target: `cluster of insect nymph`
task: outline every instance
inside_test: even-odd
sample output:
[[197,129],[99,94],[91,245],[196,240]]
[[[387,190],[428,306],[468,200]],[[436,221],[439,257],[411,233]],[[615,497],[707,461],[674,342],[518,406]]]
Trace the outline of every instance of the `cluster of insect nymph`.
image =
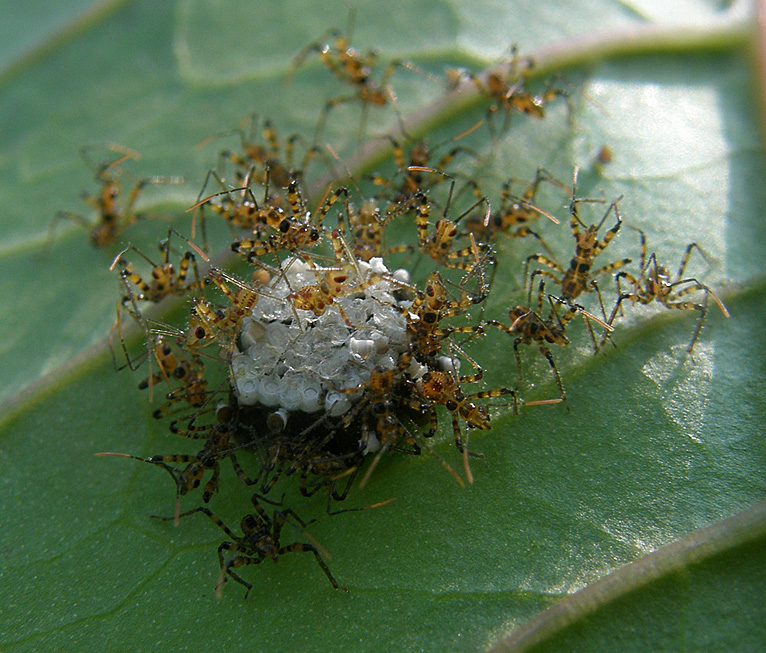
[[[582,326],[583,350],[595,353],[614,344],[614,330],[628,310],[651,303],[697,314],[688,352],[692,353],[712,299],[725,317],[729,313],[713,291],[687,270],[709,258],[696,242],[686,247],[675,275],[649,248],[644,232],[633,226],[639,246],[633,258],[611,258],[607,250],[624,225],[619,201],[578,196],[576,169],[565,182],[540,167],[525,181],[504,177],[491,198],[484,194],[489,185],[453,168],[454,159],[481,160],[462,134],[430,147],[399,128],[386,137],[394,155],[388,168],[356,180],[322,138],[335,106],[359,104],[365,121],[369,108],[385,107],[400,117],[391,80],[400,67],[433,80],[437,76],[401,60],[379,68],[375,54],[355,51],[346,32],[332,30],[297,53],[290,68],[291,77],[315,55],[349,93],[331,98],[320,109],[315,133],[280,139],[272,121],[254,113],[237,128],[204,139],[203,147],[224,143],[187,215],[188,237],[166,228],[156,256],[128,243],[111,261],[120,289],[112,341],[117,366],[146,369],[138,386],[154,400],[153,417],[166,422],[178,445],[151,457],[105,451],[99,455],[132,458],[165,470],[175,487],[175,512],[159,518],[173,522],[201,512],[226,536],[218,548],[218,595],[229,579],[253,589],[240,568],[297,551],[311,553],[334,588],[344,590],[328,568],[325,549],[307,532],[308,522],[283,502],[286,483],[306,498],[323,493],[329,515],[381,507],[392,499],[361,507],[344,507],[354,488],[365,486],[389,456],[428,454],[461,485],[474,482],[472,467],[484,457],[468,443],[473,430],[489,430],[494,412],[512,416],[527,410],[568,410],[566,390],[553,349],[569,345],[574,324]],[[488,128],[494,141],[513,121],[543,118],[550,103],[567,102],[572,91],[557,77],[534,92],[528,76],[532,65],[515,54],[488,75],[452,68],[440,79],[446,93],[462,86],[483,97],[488,108],[474,132]],[[138,218],[135,203],[148,183],[178,183],[175,177],[153,177],[122,187],[124,169],[137,153],[111,144],[105,161],[98,163],[86,152],[101,192],[85,198],[98,215],[95,223],[68,211],[56,215],[88,226],[92,244],[101,247],[120,241]],[[538,251],[516,260],[520,304],[503,299],[504,318],[490,320],[484,309],[496,283],[497,247],[506,247],[525,238]],[[253,493],[237,529],[208,507],[228,477]],[[511,373],[505,385],[487,385],[480,353],[487,338],[504,355]],[[184,318],[171,324],[153,319],[150,307],[170,296],[185,296]],[[235,262],[227,271],[210,263],[208,237],[225,233]],[[570,264],[561,264],[541,234],[557,229],[571,233]],[[456,464],[438,453],[432,437],[443,432],[456,449]],[[128,346],[125,323],[138,324],[145,347]],[[307,175],[318,169],[328,182],[309,193]],[[540,207],[542,190],[558,199],[551,212]],[[524,354],[527,345],[541,354],[540,365],[531,364]],[[536,382],[552,396],[532,395]],[[181,510],[195,496],[198,506]]]

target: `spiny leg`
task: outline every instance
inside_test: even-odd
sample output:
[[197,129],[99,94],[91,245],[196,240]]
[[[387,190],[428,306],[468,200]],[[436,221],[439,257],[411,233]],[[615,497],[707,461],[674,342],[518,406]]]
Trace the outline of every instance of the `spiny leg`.
[[311,552],[324,572],[328,579],[336,590],[341,590],[345,592],[350,592],[347,588],[339,586],[326,564],[315,547],[310,544],[296,542],[292,544],[281,547],[278,552],[278,555],[288,552]]

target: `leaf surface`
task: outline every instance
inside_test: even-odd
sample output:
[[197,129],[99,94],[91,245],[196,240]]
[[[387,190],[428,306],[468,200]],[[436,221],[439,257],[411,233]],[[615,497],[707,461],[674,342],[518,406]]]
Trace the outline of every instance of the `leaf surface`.
[[[0,395],[7,413],[0,429],[4,526],[0,539],[4,602],[0,620],[0,648],[76,647],[80,650],[330,648],[472,650],[507,641],[508,633],[606,577],[619,569],[623,585],[594,611],[579,611],[566,629],[551,628],[541,646],[571,648],[721,648],[741,642],[763,643],[763,532],[757,517],[723,521],[763,500],[766,483],[764,322],[766,315],[764,160],[755,98],[757,75],[748,56],[748,8],[740,3],[721,11],[717,2],[577,2],[555,9],[536,3],[403,2],[394,13],[379,3],[358,3],[353,44],[380,49],[382,58],[405,57],[439,75],[447,65],[490,66],[515,43],[545,66],[557,61],[573,102],[552,104],[545,121],[517,118],[495,146],[485,128],[472,135],[486,165],[462,164],[498,183],[511,176],[528,180],[541,165],[566,182],[580,165],[579,195],[621,200],[625,222],[645,230],[650,249],[675,269],[687,244],[697,240],[714,262],[709,270],[699,258],[689,266],[724,299],[732,317],[726,320],[712,304],[692,361],[684,355],[697,316],[653,307],[629,307],[606,354],[593,356],[582,328],[570,349],[554,351],[571,407],[527,407],[519,418],[498,405],[492,432],[472,434],[472,447],[485,455],[486,465],[474,462],[475,485],[462,490],[432,456],[389,458],[350,500],[357,507],[396,497],[388,507],[327,518],[322,499],[286,501],[307,518],[321,517],[309,530],[333,556],[329,567],[351,594],[332,591],[312,557],[295,554],[242,571],[256,586],[247,602],[234,584],[216,601],[218,528],[198,514],[176,527],[148,517],[173,513],[173,487],[164,473],[134,461],[93,457],[94,452],[176,453],[180,445],[150,416],[153,408],[135,387],[142,374],[116,373],[102,343],[113,321],[119,285],[108,267],[125,242],[103,251],[89,248],[84,230],[62,220],[47,247],[51,217],[62,208],[91,216],[79,193],[95,191],[92,174],[76,154],[85,143],[117,142],[143,155],[129,167],[133,176],[184,175],[186,186],[153,186],[141,195],[140,208],[151,215],[124,234],[148,253],[171,221],[188,230],[188,214],[218,145],[194,148],[204,137],[236,126],[251,110],[274,119],[282,137],[297,131],[312,136],[322,102],[345,91],[316,60],[310,59],[288,87],[282,82],[292,56],[327,27],[347,25],[346,4],[289,2],[279,10],[247,2],[180,1],[175,3],[125,2],[68,31],[42,56],[20,59],[0,81],[3,151],[0,155],[0,189],[5,213],[0,229],[0,271],[5,319],[0,322]],[[485,105],[472,100],[456,115],[435,110],[443,88],[405,70],[393,76],[402,115],[424,115],[433,143],[450,138],[484,117]],[[701,559],[674,558],[667,572],[647,585],[627,564],[673,543],[714,524],[730,539]],[[488,316],[505,320],[508,307],[523,300],[521,263],[537,246],[508,239],[499,243],[501,272],[494,283]],[[490,387],[516,383],[511,340],[497,332],[471,350],[487,368]],[[359,128],[359,107],[348,105],[328,120],[326,138],[341,154],[353,151]],[[565,197],[552,191],[543,198],[564,225],[543,224],[546,241],[564,263],[572,253]],[[546,361],[530,348],[522,351],[533,399],[556,395]],[[52,21],[0,51],[5,66],[65,26]],[[249,493],[230,480],[214,509],[234,527]],[[625,227],[598,262],[637,257],[638,235]],[[434,451],[458,467],[447,417]],[[377,134],[397,123],[393,111],[371,114],[366,133]],[[614,162],[598,169],[594,158],[604,144],[614,150]],[[598,220],[603,207],[590,204],[582,215]]]

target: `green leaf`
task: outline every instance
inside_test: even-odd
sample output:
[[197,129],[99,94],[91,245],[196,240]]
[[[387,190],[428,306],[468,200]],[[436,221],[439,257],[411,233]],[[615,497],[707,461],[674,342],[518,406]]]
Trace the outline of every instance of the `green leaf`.
[[[689,264],[723,298],[732,316],[727,321],[712,304],[692,361],[684,355],[697,315],[651,307],[629,307],[607,352],[594,357],[580,325],[570,349],[554,351],[571,407],[527,407],[519,418],[498,407],[492,432],[472,434],[472,448],[484,454],[486,463],[474,462],[475,485],[462,490],[431,455],[384,459],[367,487],[353,491],[347,503],[361,507],[396,496],[394,503],[374,510],[326,517],[323,499],[287,501],[305,518],[319,518],[309,531],[332,555],[329,567],[351,594],[333,591],[311,556],[292,555],[242,571],[255,587],[247,602],[233,583],[220,601],[214,597],[220,531],[203,516],[190,516],[177,528],[148,516],[172,514],[174,493],[166,474],[134,461],[93,457],[94,452],[177,453],[182,446],[150,415],[153,408],[135,386],[142,376],[115,372],[103,342],[113,322],[119,287],[109,265],[124,243],[103,251],[89,248],[85,230],[61,221],[48,248],[50,219],[61,209],[88,214],[78,195],[93,188],[92,174],[76,154],[81,145],[110,141],[142,153],[129,169],[135,176],[184,175],[186,186],[151,186],[141,197],[141,209],[158,216],[134,225],[123,235],[149,253],[171,220],[188,233],[188,216],[217,146],[194,147],[207,136],[234,127],[252,110],[274,119],[283,138],[294,131],[311,136],[323,101],[346,91],[317,60],[309,59],[288,87],[282,83],[291,57],[326,28],[348,24],[344,2],[274,4],[193,0],[164,3],[144,1],[101,4],[67,27],[64,3],[0,50],[0,122],[2,126],[0,260],[5,320],[0,321],[0,399],[5,400],[0,436],[3,508],[0,648],[104,650],[181,649],[470,649],[532,642],[550,648],[758,648],[763,645],[763,504],[766,481],[764,337],[766,287],[763,269],[765,165],[760,137],[747,2],[721,10],[719,2],[620,2],[601,0],[566,4],[441,2],[357,3],[354,46],[412,60],[438,75],[452,65],[485,66],[507,53],[512,42],[535,58],[541,79],[559,68],[574,102],[552,103],[544,121],[514,117],[510,130],[494,145],[485,126],[465,139],[483,154],[488,189],[509,177],[530,179],[541,165],[566,182],[578,165],[580,195],[621,200],[625,221],[644,230],[651,250],[675,269],[687,244],[697,240],[714,262],[708,272],[701,260]],[[445,103],[439,84],[403,70],[392,81],[410,131],[428,130],[432,144],[453,136],[483,118],[486,107],[470,93]],[[505,239],[488,315],[500,319],[522,298],[521,263],[538,246]],[[487,368],[490,387],[516,384],[512,341],[498,331],[471,350]],[[355,149],[360,108],[350,105],[330,114],[325,138],[341,154]],[[227,477],[213,508],[233,527],[241,517],[249,492]],[[522,351],[527,379],[538,381],[529,398],[556,396],[546,361],[532,348]],[[572,254],[572,237],[566,225],[541,224],[547,242],[562,261]],[[598,261],[638,256],[637,233],[625,228]],[[366,133],[378,134],[397,123],[393,110],[371,112]],[[448,420],[434,452],[458,467]],[[567,198],[550,189],[539,200],[546,209],[565,218]],[[614,161],[600,168],[593,164],[603,144],[614,150]],[[663,563],[653,577],[643,574],[655,550]],[[582,214],[596,220],[603,207],[587,205]],[[18,9],[2,5],[0,25]]]

